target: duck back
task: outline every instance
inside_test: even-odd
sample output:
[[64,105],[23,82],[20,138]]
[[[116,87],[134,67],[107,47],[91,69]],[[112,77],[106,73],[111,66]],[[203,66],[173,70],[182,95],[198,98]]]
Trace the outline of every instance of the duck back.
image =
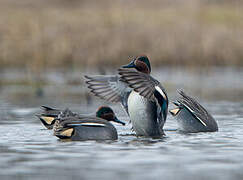
[[213,132],[218,130],[218,128],[216,123],[214,120],[211,122],[215,122],[214,124],[207,123],[209,124],[206,126],[205,126],[198,120],[185,108],[184,108],[180,110],[180,111],[176,117],[179,127],[179,129],[178,130],[189,133],[204,132]]

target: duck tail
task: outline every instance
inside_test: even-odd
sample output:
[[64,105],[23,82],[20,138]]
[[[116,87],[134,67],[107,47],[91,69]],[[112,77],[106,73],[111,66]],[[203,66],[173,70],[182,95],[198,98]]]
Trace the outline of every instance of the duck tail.
[[65,122],[58,120],[57,120],[54,125],[53,129],[54,135],[61,139],[66,139],[71,138],[74,132],[74,128],[69,127],[65,127]]
[[61,110],[60,110],[46,106],[41,106],[41,107],[43,111],[40,115],[36,115],[42,123],[47,129],[52,129],[55,122],[58,117],[58,116],[61,112]]
[[52,129],[56,119],[57,118],[49,116],[41,115],[36,115],[42,123],[47,129]]

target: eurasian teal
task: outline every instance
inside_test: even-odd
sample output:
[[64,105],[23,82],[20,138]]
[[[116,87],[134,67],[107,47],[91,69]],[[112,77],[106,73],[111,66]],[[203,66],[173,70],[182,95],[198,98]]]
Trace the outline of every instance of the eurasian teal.
[[117,119],[116,115],[115,114],[111,108],[106,106],[102,106],[97,110],[96,115],[97,116],[85,116],[81,115],[75,116],[68,116],[65,114],[71,114],[70,110],[67,110],[62,113],[57,119],[54,125],[54,135],[61,139],[81,140],[116,140],[118,137],[116,128],[109,122],[112,121],[125,125],[125,123]]
[[170,110],[170,112],[177,120],[179,127],[178,131],[179,130],[183,132],[189,133],[204,132],[211,132],[218,131],[218,127],[217,123],[213,117],[208,113],[208,111],[193,98],[186,95],[184,91],[180,90],[181,91],[178,91],[180,98],[175,102],[173,103],[177,106],[176,107],[175,109]]
[[[56,120],[60,114],[62,114],[63,111],[58,109],[53,108],[45,106],[41,106],[43,111],[40,115],[36,115],[40,120],[44,126],[48,129],[53,129],[53,127],[55,123]],[[70,110],[68,115],[66,112],[66,116],[76,116],[78,115],[74,113],[73,114]]]
[[[87,80],[88,87],[94,95],[111,102],[120,102],[123,106],[130,117],[132,124],[133,130],[136,132],[137,136],[160,137],[164,134],[163,127],[166,120],[168,109],[168,98],[165,90],[159,82],[150,76],[151,69],[150,62],[147,56],[143,55],[135,58],[127,65],[123,66],[118,70],[120,75],[108,76],[84,76]],[[127,69],[129,68],[134,68],[135,70]]]

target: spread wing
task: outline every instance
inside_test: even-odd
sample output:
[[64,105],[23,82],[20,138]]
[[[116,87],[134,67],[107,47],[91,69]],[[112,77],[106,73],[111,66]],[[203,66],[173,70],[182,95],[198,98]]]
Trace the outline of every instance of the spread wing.
[[86,81],[85,81],[89,88],[91,93],[96,96],[107,101],[112,102],[120,102],[123,106],[125,108],[126,112],[128,112],[127,107],[127,101],[128,97],[132,90],[132,89],[128,87],[128,85],[119,78],[120,77],[115,75],[111,76],[100,75],[90,76],[86,76],[88,75],[84,76],[86,79]]
[[142,96],[151,100],[154,100],[156,97],[160,104],[162,104],[163,103],[159,101],[163,99],[158,98],[158,96],[161,96],[164,100],[168,100],[167,95],[165,90],[162,86],[159,81],[158,81],[148,74],[143,73],[136,71],[122,68],[118,70],[122,80],[127,83],[129,87],[130,87],[135,91],[137,92]]
[[147,74],[132,70],[128,69],[127,69],[122,68],[118,69],[120,76],[121,74],[121,79],[129,85],[133,90],[137,92],[142,96],[151,100],[153,99],[153,95],[155,90],[155,87],[159,85],[160,83],[149,75]]
[[130,86],[133,90],[137,92],[142,96],[158,103],[158,107],[157,111],[158,117],[158,123],[162,128],[166,120],[168,109],[168,98],[164,88],[162,86],[159,81],[158,81],[149,75],[144,73],[128,69],[120,68],[118,71],[121,76],[120,78]]

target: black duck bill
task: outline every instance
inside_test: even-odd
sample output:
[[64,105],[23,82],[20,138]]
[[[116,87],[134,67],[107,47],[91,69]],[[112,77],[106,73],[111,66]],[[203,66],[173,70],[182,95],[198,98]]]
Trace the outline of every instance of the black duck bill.
[[133,59],[129,64],[121,66],[123,67],[121,68],[136,68],[135,61],[135,59]]
[[121,121],[116,117],[115,117],[113,121],[117,123],[122,124],[124,127],[125,123]]

